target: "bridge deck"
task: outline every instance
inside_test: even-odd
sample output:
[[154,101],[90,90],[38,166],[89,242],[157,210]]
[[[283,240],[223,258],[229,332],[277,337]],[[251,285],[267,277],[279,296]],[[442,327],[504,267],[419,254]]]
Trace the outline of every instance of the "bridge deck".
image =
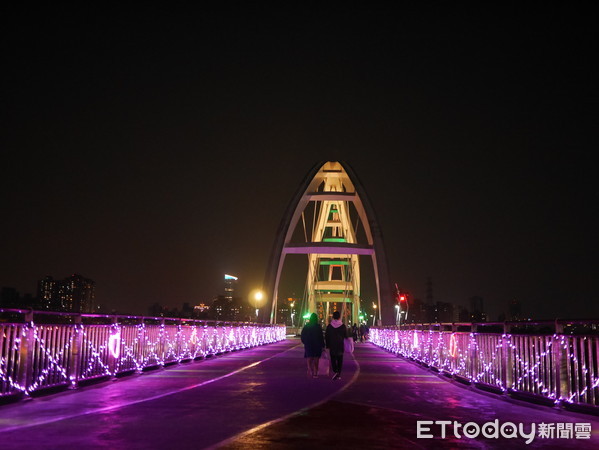
[[[2,449],[43,447],[48,448],[228,448],[369,448],[506,448],[536,448],[549,446],[563,448],[599,448],[599,421],[596,417],[559,411],[547,407],[506,400],[446,381],[419,366],[396,357],[370,344],[358,344],[353,357],[346,358],[342,380],[333,382],[329,377],[306,378],[303,350],[297,339],[286,341],[135,376],[0,407],[0,441]],[[481,425],[496,419],[502,422],[525,423],[527,432],[531,423],[590,423],[593,431],[590,440],[574,439],[536,439],[528,446],[523,439],[456,439],[449,427],[447,439],[441,439],[439,428],[433,428],[436,439],[416,439],[416,420],[455,420],[463,424],[471,421]]]

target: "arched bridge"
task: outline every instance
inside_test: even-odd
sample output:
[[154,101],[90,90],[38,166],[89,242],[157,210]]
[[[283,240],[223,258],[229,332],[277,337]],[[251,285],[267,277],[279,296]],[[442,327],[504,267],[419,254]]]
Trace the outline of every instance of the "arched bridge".
[[[0,448],[82,448],[139,449],[172,448],[348,448],[599,448],[599,348],[598,323],[552,323],[553,333],[536,333],[522,324],[445,324],[407,325],[401,322],[401,306],[393,302],[380,228],[361,184],[348,164],[328,160],[315,166],[301,185],[285,213],[275,239],[265,282],[269,303],[262,311],[262,323],[210,322],[187,319],[51,313],[0,309]],[[359,322],[362,283],[361,258],[370,258],[378,304],[377,323],[366,342],[356,342],[354,352],[345,354],[341,380],[332,380],[326,373],[307,377],[303,347],[294,333],[288,335],[285,325],[277,325],[279,286],[286,257],[306,254],[306,293],[300,313],[317,312],[323,324],[327,324],[333,311],[340,311],[346,323]]]
[[395,315],[387,264],[382,235],[371,204],[362,185],[351,167],[346,163],[338,161],[326,161],[318,164],[308,173],[289,204],[277,231],[264,283],[269,301],[270,323],[276,323],[279,298],[279,285],[286,258],[291,255],[306,255],[305,263],[306,269],[305,295],[301,308],[302,313],[316,312],[323,323],[338,309],[346,323],[360,323],[361,285],[363,258],[369,258],[375,285],[374,290],[377,301],[378,321],[390,325],[395,323]]

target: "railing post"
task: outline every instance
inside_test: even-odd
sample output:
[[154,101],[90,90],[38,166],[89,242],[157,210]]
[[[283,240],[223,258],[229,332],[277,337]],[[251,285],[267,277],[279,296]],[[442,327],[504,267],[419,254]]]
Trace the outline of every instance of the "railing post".
[[[112,377],[116,377],[116,375],[119,369],[119,359],[121,355],[122,340],[123,338],[122,333],[122,329],[118,323],[118,318],[115,314],[114,316],[110,317],[110,329],[108,335],[108,346],[109,370]],[[118,336],[118,340],[114,343],[111,342],[113,333]],[[115,346],[114,353],[111,345]],[[118,334],[115,330],[119,330]]]
[[509,323],[505,322],[503,327],[502,344],[502,380],[504,387],[506,391],[512,387],[513,381],[512,359],[511,342],[511,327]]
[[136,366],[136,373],[142,373],[145,366],[144,362],[146,353],[146,333],[144,317],[143,316],[139,318],[139,323],[137,327],[138,337],[137,347],[135,350],[136,355],[139,359],[139,363]]
[[19,374],[18,378],[20,386],[24,387],[24,392],[27,396],[29,394],[28,390],[30,386],[33,370],[34,344],[35,346],[34,337],[34,329],[35,325],[33,322],[33,311],[29,311],[24,318],[25,322],[22,333],[21,340],[19,360],[21,361]]
[[71,354],[70,354],[68,371],[67,375],[70,382],[69,389],[76,389],[78,386],[78,382],[80,375],[80,369],[81,351],[83,342],[82,321],[82,316],[79,314],[74,317],[74,332],[73,336]]
[[476,336],[476,324],[471,324],[469,336],[469,350],[468,354],[469,360],[469,372],[468,377],[472,383],[476,379],[478,367],[477,365],[478,357],[478,340]]
[[176,336],[176,355],[177,363],[179,363],[180,364],[183,359],[183,350],[185,347],[183,343],[184,338],[183,333],[183,319],[180,318],[178,322]]
[[427,352],[427,358],[426,356],[425,362],[430,365],[432,361],[433,357],[433,347],[432,343],[433,339],[433,325],[429,323],[428,326],[427,347],[428,345]]
[[167,345],[166,342],[166,335],[167,331],[166,330],[165,320],[163,317],[160,321],[160,335],[159,350],[156,354],[160,357],[159,361],[161,368],[165,368],[166,352]]
[[[555,388],[556,402],[561,402],[568,399],[566,398],[569,394],[569,379],[568,375],[569,369],[569,345],[567,337],[563,333],[563,325],[556,320],[555,325],[555,334],[553,335],[552,350],[552,356],[554,361],[555,373]],[[565,349],[562,345],[562,341],[565,345]]]

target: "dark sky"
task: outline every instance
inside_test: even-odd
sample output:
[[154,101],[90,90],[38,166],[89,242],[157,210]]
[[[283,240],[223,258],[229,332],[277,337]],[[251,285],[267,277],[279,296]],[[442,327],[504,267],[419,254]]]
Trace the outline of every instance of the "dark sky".
[[[275,8],[255,5],[242,9],[99,9],[54,5],[48,10],[25,11],[3,8],[2,57],[0,284],[34,294],[37,280],[48,274],[61,279],[77,272],[96,281],[98,301],[121,312],[144,313],[154,301],[176,308],[184,302],[199,303],[221,293],[223,273],[239,275],[241,293],[261,284],[276,229],[287,205],[306,173],[320,160],[344,160],[354,168],[374,205],[384,236],[392,279],[414,296],[425,298],[426,279],[431,276],[435,300],[467,304],[469,297],[482,296],[493,320],[511,298],[522,301],[525,313],[534,318],[599,318],[598,278],[599,183],[594,155],[597,151],[597,15],[594,10],[566,6],[523,10],[519,7],[447,6],[421,2],[422,8],[392,9],[383,5],[325,9],[317,4]],[[288,289],[303,291],[304,279]]]

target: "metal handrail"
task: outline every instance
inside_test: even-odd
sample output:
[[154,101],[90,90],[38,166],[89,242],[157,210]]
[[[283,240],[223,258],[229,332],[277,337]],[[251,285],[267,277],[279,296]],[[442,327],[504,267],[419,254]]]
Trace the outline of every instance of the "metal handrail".
[[571,335],[577,328],[585,331],[581,334],[599,334],[599,321],[587,319],[574,320],[558,319],[553,320],[533,320],[494,322],[443,322],[421,323],[404,323],[400,325],[392,326],[386,326],[381,328],[402,330],[409,329],[442,329],[446,330],[457,331],[462,328],[467,328],[474,332],[491,333],[495,333],[494,329],[500,328],[505,333],[511,333],[518,334],[517,330],[533,330],[536,328],[546,330],[544,331],[561,334],[569,331]]
[[118,314],[77,313],[75,312],[65,312],[41,310],[10,308],[4,308],[0,307],[0,314],[5,313],[16,313],[25,316],[33,314],[34,315],[64,316],[78,318],[95,318],[124,319],[154,320],[159,321],[163,320],[168,321],[191,322],[195,323],[220,324],[230,325],[235,324],[253,326],[271,326],[271,324],[265,324],[243,321],[236,321],[212,319],[200,319],[179,317],[134,315]]

